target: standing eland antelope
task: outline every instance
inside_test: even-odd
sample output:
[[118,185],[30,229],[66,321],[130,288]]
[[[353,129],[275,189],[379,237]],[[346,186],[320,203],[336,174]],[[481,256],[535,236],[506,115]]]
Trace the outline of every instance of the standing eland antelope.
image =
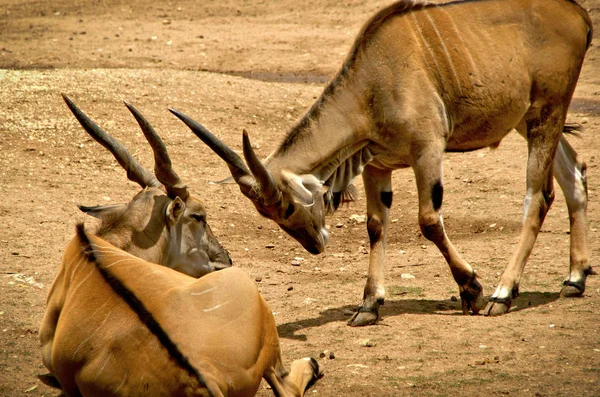
[[[271,311],[252,280],[241,270],[230,267],[229,257],[209,232],[203,207],[197,199],[193,199],[172,169],[165,147],[150,125],[131,105],[127,105],[138,121],[155,152],[156,160],[156,178],[137,163],[122,145],[109,137],[65,96],[67,104],[87,131],[111,151],[128,172],[128,178],[145,187],[126,207],[117,206],[86,208],[88,212],[104,220],[95,234],[88,233],[81,224],[77,226],[77,234],[68,245],[48,296],[46,310],[40,330],[43,362],[52,375],[43,377],[49,381],[56,379],[67,396],[254,396],[263,376],[278,396],[302,396],[308,384],[320,375],[318,363],[310,358],[294,360],[288,373],[282,362],[276,325]],[[218,264],[210,262],[213,258],[206,234],[220,251]],[[191,277],[224,267],[228,268],[199,278]],[[167,195],[158,188],[162,183]]]
[[230,149],[188,116],[172,111],[225,161],[244,195],[251,199],[259,212],[274,221],[313,254],[322,253],[328,241],[324,213],[335,210],[345,196],[353,178],[362,173],[367,201],[367,229],[371,246],[368,275],[362,304],[348,324],[358,326],[376,323],[385,296],[383,263],[392,197],[391,174],[394,169],[412,167],[416,178],[419,206],[419,224],[423,235],[437,246],[445,258],[459,287],[463,313],[478,313],[484,305],[483,290],[472,267],[461,257],[446,235],[440,212],[443,195],[442,168],[444,151],[461,152],[496,146],[514,128],[527,140],[528,154],[523,224],[518,245],[484,311],[488,315],[499,315],[507,312],[517,294],[521,275],[545,216],[554,198],[553,175],[566,196],[571,228],[570,272],[561,291],[561,296],[580,296],[584,293],[586,276],[591,272],[588,257],[586,167],[563,136],[567,111],[592,35],[591,20],[585,11],[573,0],[476,0],[454,1],[442,4],[402,0],[380,11],[364,25],[340,71],[325,89],[321,96],[263,164],[254,153],[247,135],[243,136],[244,156],[248,166]]

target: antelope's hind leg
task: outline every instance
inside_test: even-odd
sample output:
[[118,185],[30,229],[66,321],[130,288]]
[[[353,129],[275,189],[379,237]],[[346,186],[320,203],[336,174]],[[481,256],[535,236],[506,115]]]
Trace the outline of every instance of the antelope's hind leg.
[[517,247],[501,277],[499,284],[485,309],[485,315],[500,315],[508,312],[512,304],[512,299],[518,296],[520,280],[527,260],[532,250],[546,215],[554,199],[553,178],[553,169],[554,155],[561,137],[565,113],[561,107],[554,107],[550,104],[546,104],[526,115],[517,128],[518,132],[527,138],[528,146],[528,158],[526,174],[526,195],[523,206],[523,221]]
[[594,273],[589,263],[587,233],[588,229],[587,216],[587,205],[588,197],[587,193],[586,164],[578,158],[577,154],[563,135],[557,149],[553,165],[554,175],[564,194],[568,209],[570,222],[570,270],[561,292],[561,297],[574,297],[581,296],[585,290],[586,276]]

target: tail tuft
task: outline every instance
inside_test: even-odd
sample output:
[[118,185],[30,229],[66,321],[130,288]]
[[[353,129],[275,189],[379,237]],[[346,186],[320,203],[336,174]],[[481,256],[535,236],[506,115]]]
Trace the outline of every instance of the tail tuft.
[[583,125],[576,123],[565,123],[564,127],[563,128],[563,133],[573,135],[579,138],[581,137],[581,133],[584,129]]

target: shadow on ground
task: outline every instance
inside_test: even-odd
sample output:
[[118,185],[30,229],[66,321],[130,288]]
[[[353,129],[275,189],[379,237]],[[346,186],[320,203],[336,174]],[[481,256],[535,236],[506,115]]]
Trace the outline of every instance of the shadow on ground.
[[[460,300],[456,301],[450,300],[404,299],[386,301],[384,306],[380,307],[380,314],[384,319],[403,314],[420,314],[441,315],[462,316],[462,312]],[[330,308],[321,312],[319,316],[315,318],[309,318],[282,324],[278,326],[279,337],[284,338],[306,341],[306,335],[297,333],[304,329],[316,327],[333,322],[348,322],[351,312],[358,308],[350,305],[346,305],[335,308]],[[559,293],[547,292],[524,292],[514,300],[510,313],[521,311],[549,304],[555,301],[559,298]]]

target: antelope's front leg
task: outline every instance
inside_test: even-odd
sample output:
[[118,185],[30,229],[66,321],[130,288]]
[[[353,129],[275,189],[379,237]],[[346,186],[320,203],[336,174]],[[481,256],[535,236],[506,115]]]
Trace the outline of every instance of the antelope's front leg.
[[483,288],[477,280],[475,271],[460,255],[446,235],[440,211],[443,199],[442,167],[443,155],[443,146],[437,147],[430,143],[414,154],[415,162],[413,166],[418,190],[419,204],[419,223],[423,236],[434,243],[443,255],[449,266],[453,276],[459,287],[461,299],[463,314],[471,313],[476,314],[484,307]]
[[379,306],[383,304],[385,296],[384,275],[385,242],[389,220],[389,210],[392,201],[391,180],[391,171],[378,169],[372,166],[367,165],[362,174],[366,194],[367,206],[367,227],[370,243],[370,252],[368,278],[364,290],[363,303],[347,324],[351,326],[362,326],[374,324],[379,318]]

